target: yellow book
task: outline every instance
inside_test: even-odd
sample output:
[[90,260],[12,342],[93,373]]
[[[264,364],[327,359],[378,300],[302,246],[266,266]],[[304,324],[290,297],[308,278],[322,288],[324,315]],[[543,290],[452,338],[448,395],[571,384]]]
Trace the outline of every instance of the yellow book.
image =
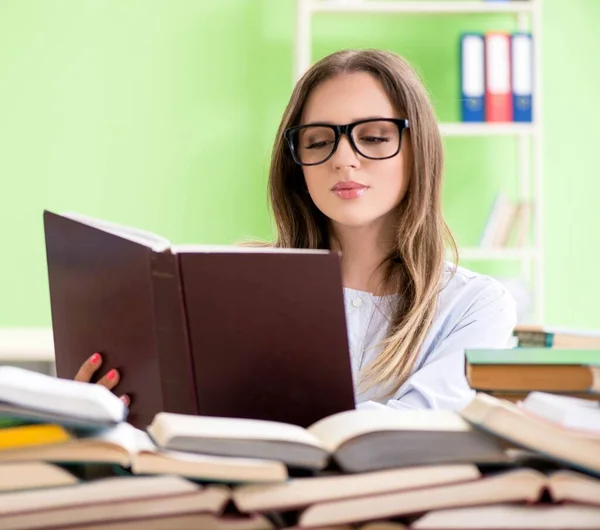
[[62,443],[68,441],[73,437],[61,426],[52,424],[35,424],[9,428],[0,430],[0,450],[5,450],[28,446],[55,444]]

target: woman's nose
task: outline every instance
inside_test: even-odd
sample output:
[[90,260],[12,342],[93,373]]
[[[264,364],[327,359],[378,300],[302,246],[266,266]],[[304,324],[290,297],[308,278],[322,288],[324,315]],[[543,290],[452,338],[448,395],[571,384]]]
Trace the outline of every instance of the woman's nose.
[[359,155],[354,150],[349,140],[346,135],[342,135],[338,143],[336,150],[331,159],[332,164],[335,169],[341,169],[347,167],[358,168],[360,165]]

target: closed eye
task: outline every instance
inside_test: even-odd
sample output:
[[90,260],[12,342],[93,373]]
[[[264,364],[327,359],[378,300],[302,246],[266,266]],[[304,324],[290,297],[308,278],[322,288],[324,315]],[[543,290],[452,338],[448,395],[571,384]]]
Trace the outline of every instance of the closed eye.
[[332,144],[334,142],[329,140],[328,141],[324,141],[314,142],[309,144],[304,148],[309,149],[320,149]]
[[380,143],[389,142],[391,138],[387,137],[366,136],[360,138],[361,141],[369,143]]

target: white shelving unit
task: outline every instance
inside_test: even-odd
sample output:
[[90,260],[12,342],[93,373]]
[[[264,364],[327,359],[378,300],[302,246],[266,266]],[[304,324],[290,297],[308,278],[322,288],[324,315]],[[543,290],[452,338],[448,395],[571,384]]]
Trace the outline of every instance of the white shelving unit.
[[532,32],[534,42],[534,52],[533,123],[440,123],[440,132],[445,137],[474,137],[512,136],[517,139],[518,159],[519,199],[532,201],[531,245],[525,248],[500,248],[496,249],[464,248],[459,250],[461,260],[496,261],[515,261],[520,263],[521,276],[527,281],[532,295],[533,304],[530,322],[543,323],[544,313],[543,204],[541,114],[542,107],[540,86],[541,72],[541,0],[508,0],[504,1],[468,0],[457,1],[447,0],[432,1],[398,0],[381,1],[373,0],[297,0],[296,30],[294,52],[294,82],[298,79],[311,64],[311,19],[320,13],[359,14],[386,14],[390,15],[419,14],[426,16],[440,16],[452,14],[510,14],[516,17],[516,30]]

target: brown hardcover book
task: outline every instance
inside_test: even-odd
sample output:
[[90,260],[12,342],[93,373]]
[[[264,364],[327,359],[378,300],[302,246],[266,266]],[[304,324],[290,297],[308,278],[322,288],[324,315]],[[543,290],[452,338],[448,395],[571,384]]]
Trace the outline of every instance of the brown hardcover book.
[[128,422],[144,429],[159,411],[272,420],[307,426],[331,414],[355,407],[344,309],[339,254],[328,251],[238,247],[176,246],[153,234],[73,214],[60,215],[45,211],[44,216],[50,295],[58,377],[73,378],[82,362],[96,351],[103,353],[104,367],[120,369],[122,380],[115,391],[129,394],[133,398]]
[[600,391],[600,350],[532,348],[515,348],[511,349],[488,349],[466,350],[466,375],[470,385],[473,389],[489,392],[518,392],[539,391],[561,393],[596,393]]

